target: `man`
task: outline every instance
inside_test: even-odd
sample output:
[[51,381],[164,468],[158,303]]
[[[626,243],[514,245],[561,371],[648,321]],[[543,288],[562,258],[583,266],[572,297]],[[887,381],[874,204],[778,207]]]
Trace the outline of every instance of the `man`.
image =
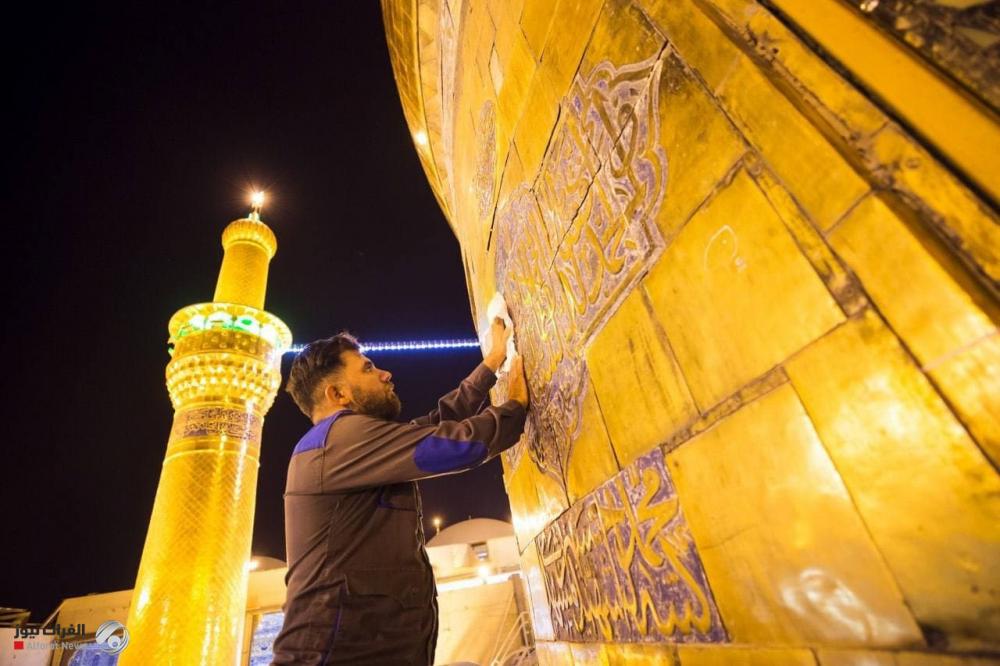
[[488,392],[496,380],[495,373],[505,360],[509,331],[499,318],[491,326],[492,345],[481,364],[427,416],[404,424],[396,421],[401,409],[389,372],[377,368],[360,352],[356,339],[344,333],[309,344],[294,360],[286,389],[315,426],[295,446],[289,465],[285,497],[286,546],[289,565],[284,623],[274,645],[273,665],[353,664],[432,665],[437,632],[436,588],[424,545],[420,499],[416,480],[474,468],[515,444],[523,431],[529,397],[520,358],[514,358],[509,376],[509,401],[490,407]]

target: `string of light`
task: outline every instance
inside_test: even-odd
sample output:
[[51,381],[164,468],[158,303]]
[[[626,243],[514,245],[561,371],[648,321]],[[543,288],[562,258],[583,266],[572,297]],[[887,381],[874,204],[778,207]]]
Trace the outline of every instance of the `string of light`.
[[[480,342],[475,339],[452,339],[448,340],[391,341],[361,343],[361,353],[378,352],[405,351],[423,351],[474,348],[480,348]],[[291,346],[286,353],[300,353],[306,345],[297,344]]]

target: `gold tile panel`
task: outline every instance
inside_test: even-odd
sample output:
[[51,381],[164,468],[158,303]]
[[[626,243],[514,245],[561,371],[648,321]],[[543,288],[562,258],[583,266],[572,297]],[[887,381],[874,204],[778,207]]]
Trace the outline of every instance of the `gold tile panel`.
[[665,197],[657,221],[664,238],[671,239],[688,219],[697,206],[707,198],[715,185],[730,171],[745,149],[744,144],[725,115],[718,108],[695,76],[671,47],[661,55],[663,63],[659,86],[658,120],[661,144],[667,155],[669,172]]
[[681,666],[815,666],[816,662],[811,651],[804,649],[748,648],[731,647],[721,648],[709,648],[682,645],[677,647]]
[[[527,546],[543,528],[562,513],[568,506],[564,491],[557,481],[540,470],[529,455],[521,455],[516,468],[512,471],[505,469],[505,483],[511,507],[512,521],[520,550],[524,550]],[[523,439],[517,446],[522,447],[526,445]]]
[[1000,614],[995,613],[1000,581],[988,574],[1000,561],[1000,478],[890,332],[875,315],[870,313],[846,324],[805,350],[785,365],[789,375],[872,536],[920,624],[937,633],[945,632],[950,645],[982,646],[1000,637]]
[[786,94],[799,100],[801,104],[813,107],[823,122],[833,129],[838,136],[851,142],[861,142],[879,130],[886,122],[886,116],[865,95],[839,75],[818,55],[791,32],[779,19],[752,0],[745,3],[753,6],[750,11],[743,12],[742,16],[729,11],[727,18],[733,21],[754,47],[758,55],[774,70],[777,79],[784,80]]
[[658,29],[663,33],[685,62],[691,66],[710,91],[714,92],[729,75],[743,56],[733,43],[724,37],[693,0],[678,0],[670,2],[660,2],[646,1],[641,3],[642,9]]
[[570,643],[570,649],[572,656],[574,666],[608,666],[609,663],[605,645],[598,643]]
[[984,657],[937,654],[929,652],[884,652],[853,650],[818,650],[819,666],[995,666],[1000,663],[1000,657]]
[[821,649],[816,652],[819,666],[898,666],[893,652],[883,652],[864,650],[829,650]]
[[904,223],[880,197],[869,197],[859,204],[829,235],[831,245],[856,273],[875,304],[924,366],[932,366],[955,351],[983,338],[997,330],[994,321],[1000,317],[997,306],[962,270],[951,257],[945,256],[933,238],[922,227]]
[[522,9],[519,25],[527,41],[532,53],[537,61],[541,60],[544,45],[550,29],[557,2],[546,2],[530,1],[525,3]]
[[1000,467],[1000,359],[1000,333],[994,333],[986,338],[958,351],[931,368],[925,368],[935,385],[945,394],[954,410],[995,466]]
[[514,29],[518,29],[521,14],[523,10],[524,0],[486,0],[487,9],[492,20],[496,28],[498,34],[508,32]]
[[[730,117],[780,178],[785,187],[792,193],[820,228],[828,229],[869,189],[867,184],[816,129],[771,83],[749,58],[742,57],[716,93]],[[725,39],[719,32],[718,39]]]
[[515,24],[510,30],[498,33],[495,53],[502,69],[502,84],[496,93],[498,102],[498,115],[502,138],[509,140],[513,135],[514,129],[522,115],[522,109],[536,69],[536,63],[526,40]]
[[849,153],[869,171],[869,178],[899,193],[909,205],[933,223],[994,280],[1000,278],[1000,227],[996,214],[914,140],[906,135],[861,92],[832,70],[823,59],[796,37],[772,14],[751,0],[733,0],[724,7],[718,2],[712,3],[739,34],[732,37],[757,53],[758,63],[787,97],[808,114],[819,129],[837,136],[843,150]]
[[588,382],[582,408],[582,417],[578,431],[570,449],[565,474],[569,501],[573,504],[620,470],[605,425],[604,419],[592,385]]
[[718,422],[736,412],[745,405],[750,403],[788,381],[783,368],[779,366],[744,386],[721,402],[704,412],[688,425],[675,432],[663,446],[664,451],[673,450],[696,435],[701,433],[712,427]]
[[889,125],[874,138],[871,153],[874,167],[886,185],[902,196],[906,203],[939,227],[945,235],[953,239],[955,245],[992,280],[1000,280],[1000,217],[976,196],[926,151],[894,125]]
[[629,643],[627,644],[607,644],[605,652],[607,656],[607,663],[611,666],[680,666],[675,647],[669,644],[643,644]]
[[946,254],[939,242],[920,226],[905,223],[880,198],[870,197],[860,204],[829,236],[831,244],[858,276],[877,307],[952,404],[992,459],[1000,462],[1000,430],[997,425],[997,368],[999,364],[996,322],[1000,317],[996,302],[985,292],[953,257]]
[[559,101],[567,88],[557,88],[552,79],[552,66],[548,63],[543,63],[534,72],[522,110],[522,114],[515,129],[513,141],[522,160],[526,183],[534,182],[559,115]]
[[746,383],[764,373],[844,319],[841,311],[800,251],[772,207],[745,170],[738,171],[729,185],[698,211],[665,252],[644,282],[657,317],[663,324],[698,407],[704,409],[720,401]]
[[573,666],[574,662],[569,643],[541,641],[536,642],[536,656],[540,666]]
[[748,159],[750,173],[795,240],[799,248],[811,264],[843,311],[848,315],[853,315],[867,307],[868,301],[858,280],[848,272],[824,240],[810,223],[792,196],[781,185],[773,173],[755,159]]
[[557,27],[549,31],[543,50],[541,59],[549,73],[554,90],[561,96],[568,88],[576,72],[603,4],[605,0],[558,0],[552,18],[552,25]]
[[867,189],[867,185],[816,129],[774,85],[750,58],[736,47],[729,37],[695,6],[694,0],[681,0],[668,3],[653,3],[647,8],[651,16],[675,45],[682,58],[698,71],[730,117],[751,144],[757,147],[785,185],[822,229],[831,226]]
[[584,75],[592,70],[602,62],[607,61],[614,63],[636,63],[644,61],[658,54],[663,47],[664,38],[653,26],[636,5],[626,0],[605,0],[579,67],[579,73]]
[[670,453],[667,460],[727,630],[734,642],[743,643],[906,646],[922,643],[922,637],[853,504],[836,470],[792,388],[786,383]]
[[925,64],[922,58],[906,51],[903,46],[873,25],[846,3],[829,1],[817,2],[801,2],[797,0],[773,0],[774,4],[842,65],[936,146],[995,199],[1000,198],[1000,128],[994,115],[984,107],[970,101],[965,92]]
[[591,378],[618,461],[624,467],[656,445],[664,443],[670,434],[699,415],[662,327],[651,318],[643,288],[638,288],[630,294],[613,317],[591,343],[586,356]]

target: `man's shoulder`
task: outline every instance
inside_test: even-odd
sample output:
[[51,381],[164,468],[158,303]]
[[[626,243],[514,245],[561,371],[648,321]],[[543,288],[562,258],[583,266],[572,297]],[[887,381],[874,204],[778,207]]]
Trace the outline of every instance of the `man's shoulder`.
[[344,410],[325,430],[325,441],[329,442],[346,438],[347,439],[365,438],[370,435],[381,435],[394,428],[399,427],[408,428],[414,426],[412,422],[393,420],[348,410]]
[[322,419],[313,425],[300,439],[293,451],[292,456],[307,451],[323,448],[333,425],[344,417],[354,414],[353,411],[344,409]]

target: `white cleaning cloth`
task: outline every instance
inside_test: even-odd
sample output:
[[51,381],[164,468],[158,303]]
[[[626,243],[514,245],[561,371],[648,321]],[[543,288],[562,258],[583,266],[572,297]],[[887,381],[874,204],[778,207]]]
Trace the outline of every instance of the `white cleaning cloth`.
[[[491,347],[491,324],[496,317],[501,318],[509,328],[514,326],[509,315],[504,297],[498,291],[491,300],[487,308],[486,320],[480,328],[480,340],[484,356]],[[508,339],[507,348],[507,357],[504,363],[498,370],[497,375],[508,372],[516,351],[515,337],[513,333]]]

